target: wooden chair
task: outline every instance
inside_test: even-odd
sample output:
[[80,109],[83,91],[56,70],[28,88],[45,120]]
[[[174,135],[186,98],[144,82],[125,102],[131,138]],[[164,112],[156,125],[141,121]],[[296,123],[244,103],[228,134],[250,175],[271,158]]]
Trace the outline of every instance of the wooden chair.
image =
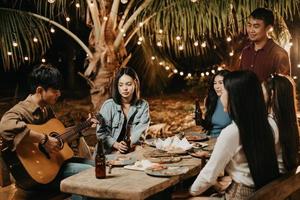
[[10,175],[10,171],[9,173],[8,169],[1,156],[1,150],[0,153],[0,187],[4,187],[9,185],[11,184]]
[[284,200],[288,198],[291,199],[300,199],[300,173],[297,173],[297,170],[293,170],[292,172],[285,175],[277,179],[266,185],[257,191],[255,193],[252,197],[249,198],[249,200],[264,200],[268,199],[277,200]]

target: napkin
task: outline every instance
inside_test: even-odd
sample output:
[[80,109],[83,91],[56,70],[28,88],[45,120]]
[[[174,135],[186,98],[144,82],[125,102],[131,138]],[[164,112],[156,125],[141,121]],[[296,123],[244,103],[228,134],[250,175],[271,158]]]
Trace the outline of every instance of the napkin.
[[192,145],[190,144],[186,138],[180,139],[176,136],[172,136],[174,137],[168,137],[167,139],[163,140],[159,138],[157,140],[155,144],[156,144],[156,148],[159,149],[163,150],[168,151],[175,149],[181,149],[185,151],[192,148]]

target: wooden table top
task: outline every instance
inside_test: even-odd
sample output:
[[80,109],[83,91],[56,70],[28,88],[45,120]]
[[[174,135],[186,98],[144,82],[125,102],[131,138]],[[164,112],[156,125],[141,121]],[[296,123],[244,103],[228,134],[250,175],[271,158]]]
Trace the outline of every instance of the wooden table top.
[[[196,175],[201,171],[201,160],[193,157],[188,157],[177,163],[172,164],[175,165],[182,166],[186,166],[190,169],[186,174],[170,177],[155,177],[147,175],[145,172],[125,169],[121,167],[112,169],[112,173],[107,175],[106,179],[95,179],[95,169],[93,168],[86,170],[65,179],[61,183],[61,191],[68,193],[77,194],[90,197],[112,199],[143,199],[160,192],[176,184],[181,181]],[[143,153],[154,149],[148,147],[140,148],[132,153],[137,155],[137,158],[142,158],[141,156]]]

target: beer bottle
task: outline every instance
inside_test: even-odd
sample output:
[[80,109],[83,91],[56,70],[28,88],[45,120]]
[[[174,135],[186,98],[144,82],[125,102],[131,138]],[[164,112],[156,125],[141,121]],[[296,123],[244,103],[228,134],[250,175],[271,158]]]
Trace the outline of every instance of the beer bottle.
[[200,107],[200,103],[199,99],[196,99],[195,102],[195,119],[194,117],[196,125],[200,126],[201,125],[202,117],[202,112]]
[[99,139],[98,142],[96,155],[95,160],[95,170],[96,178],[101,179],[105,178],[106,176],[106,159],[103,150],[103,144],[102,139]]
[[126,153],[132,152],[131,151],[131,141],[130,137],[131,133],[130,132],[131,128],[129,124],[126,129],[125,138],[124,136],[124,141],[126,144],[128,148],[127,152]]

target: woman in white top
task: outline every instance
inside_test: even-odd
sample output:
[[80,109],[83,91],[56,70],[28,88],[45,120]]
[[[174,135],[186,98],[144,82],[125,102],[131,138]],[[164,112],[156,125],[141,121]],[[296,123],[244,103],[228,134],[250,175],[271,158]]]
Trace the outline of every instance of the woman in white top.
[[278,160],[279,163],[283,163],[283,172],[286,172],[292,170],[298,166],[299,162],[298,156],[299,146],[299,136],[298,123],[296,113],[296,97],[295,84],[293,80],[289,77],[284,75],[274,74],[262,83],[265,96],[269,113],[273,115],[278,126],[279,132],[279,137],[281,154]]
[[276,123],[272,118],[268,118],[268,114],[264,100],[261,85],[257,77],[253,72],[247,71],[235,71],[224,77],[224,91],[222,92],[221,99],[225,111],[228,112],[233,122],[228,126],[222,130],[213,150],[211,157],[206,165],[201,171],[197,178],[192,185],[190,189],[190,194],[194,196],[201,194],[216,182],[218,176],[224,169],[231,178],[233,182],[226,192],[225,199],[248,199],[255,191],[271,181],[279,177],[279,171],[276,154],[274,140],[278,142],[278,129]]

